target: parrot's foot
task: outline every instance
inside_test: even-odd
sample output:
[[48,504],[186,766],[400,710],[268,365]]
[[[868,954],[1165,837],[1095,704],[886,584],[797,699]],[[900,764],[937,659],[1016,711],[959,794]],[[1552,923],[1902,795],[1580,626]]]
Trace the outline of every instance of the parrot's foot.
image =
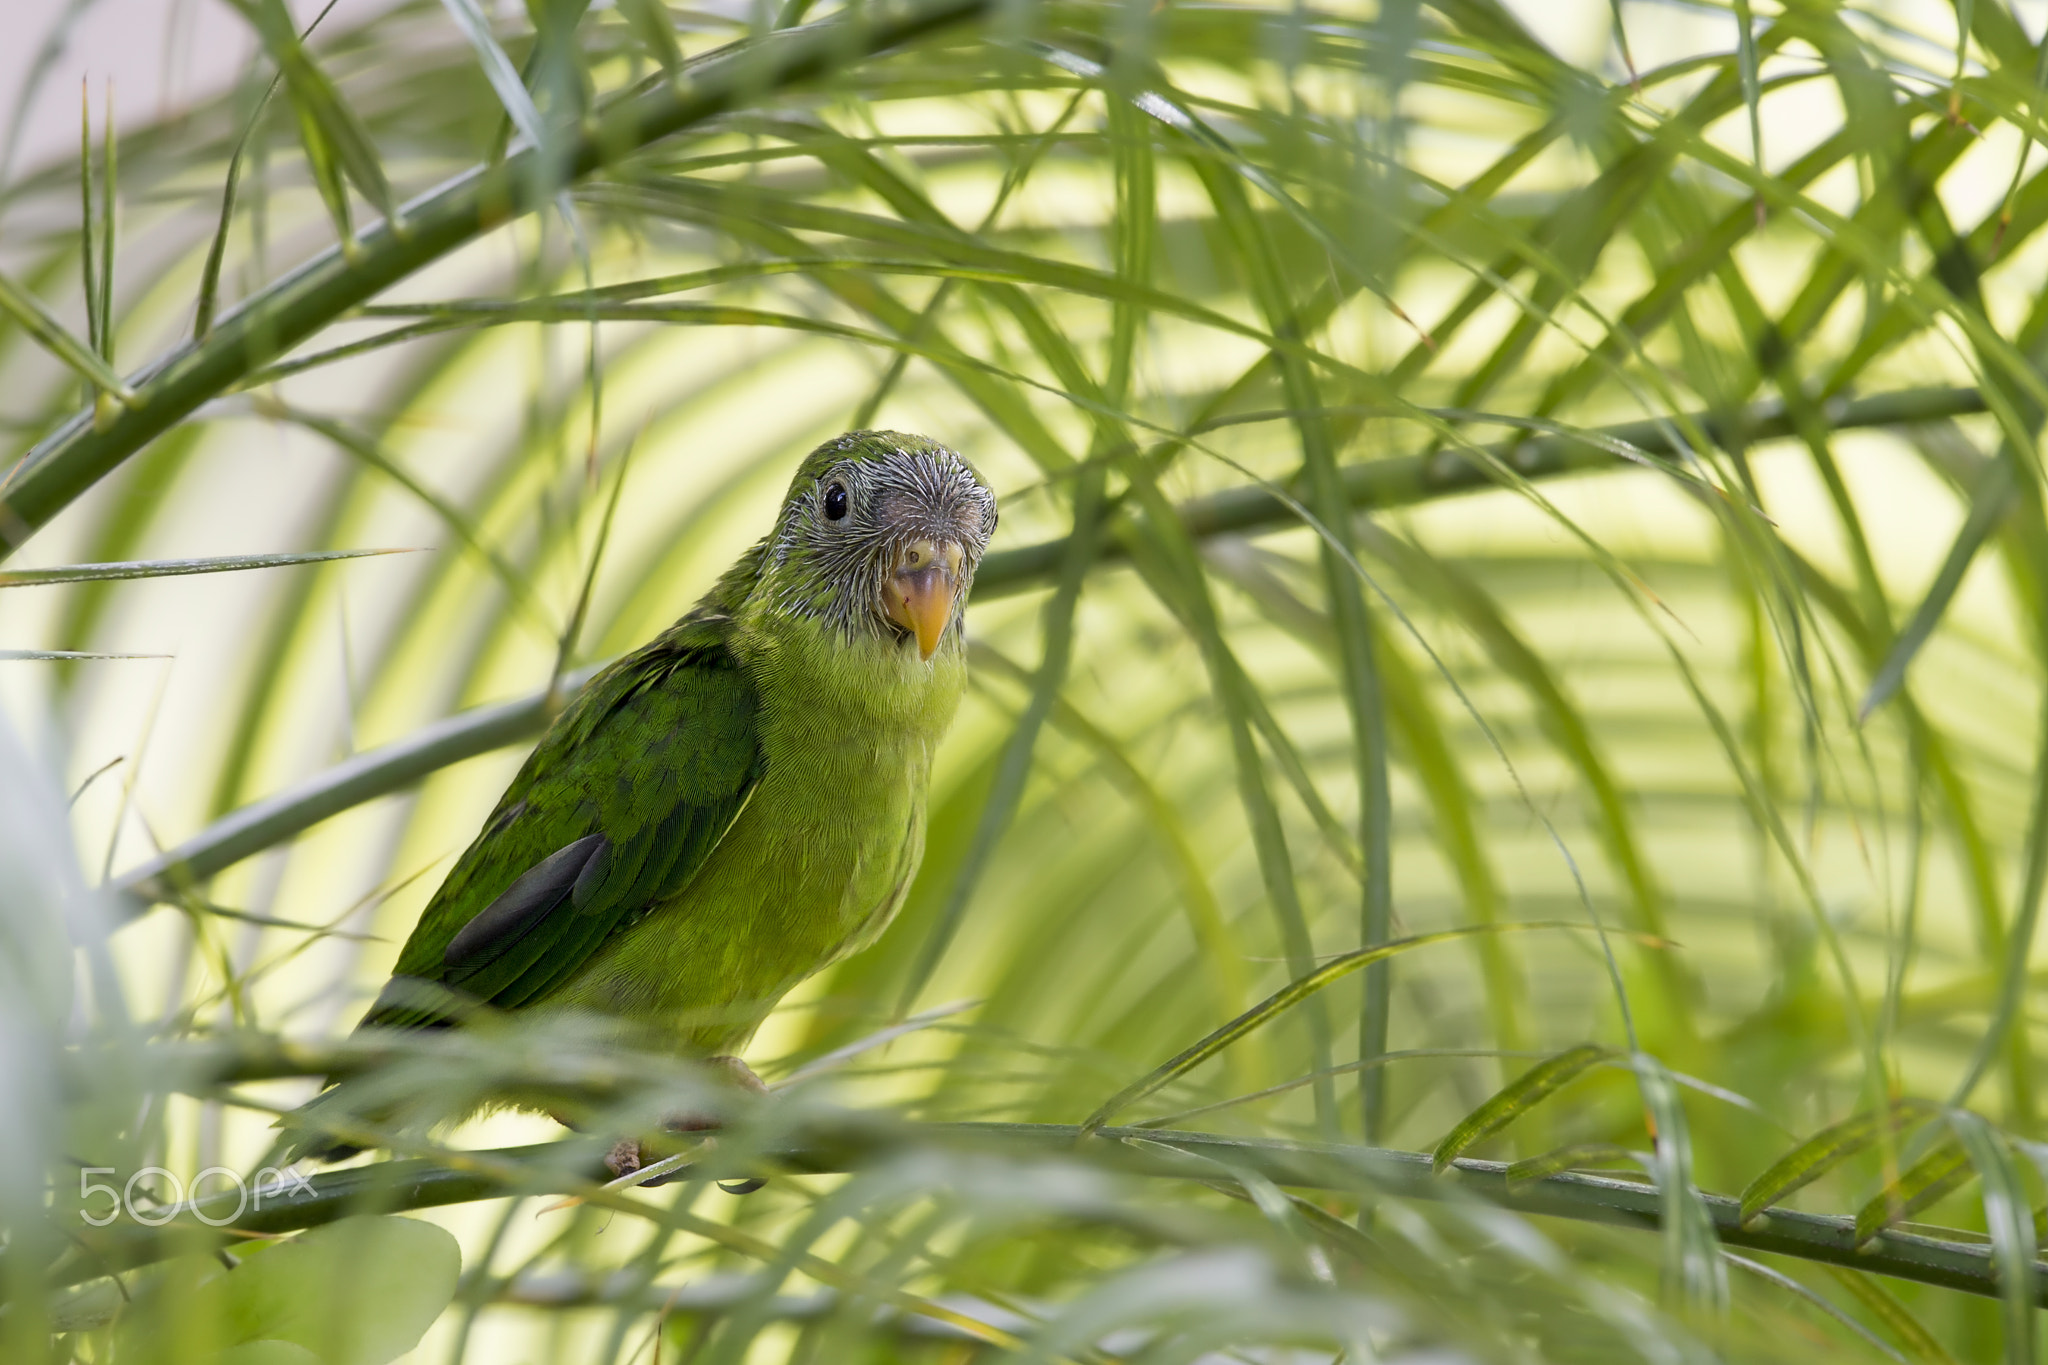
[[[721,1055],[705,1059],[705,1065],[741,1090],[757,1096],[765,1096],[770,1093],[767,1087],[743,1060],[735,1056]],[[722,1119],[701,1114],[682,1113],[668,1116],[661,1124],[665,1130],[678,1133],[714,1130],[722,1126]]]
[[[755,1095],[768,1095],[768,1088],[743,1060],[734,1056],[722,1055],[706,1059],[706,1064],[738,1088]],[[604,1161],[617,1179],[637,1173],[645,1163],[641,1142],[627,1138],[615,1144]],[[720,1118],[699,1113],[686,1112],[667,1116],[661,1124],[664,1131],[672,1133],[696,1133],[713,1131],[723,1126]],[[720,1182],[720,1188],[731,1194],[746,1194],[762,1188],[766,1182],[763,1178],[749,1178],[737,1181]],[[682,1176],[682,1170],[644,1182],[649,1188]],[[715,1137],[704,1140],[704,1149],[707,1153],[715,1142]]]
[[614,1178],[623,1178],[637,1173],[643,1165],[640,1144],[637,1140],[625,1139],[616,1143],[604,1159],[604,1164],[611,1172]]

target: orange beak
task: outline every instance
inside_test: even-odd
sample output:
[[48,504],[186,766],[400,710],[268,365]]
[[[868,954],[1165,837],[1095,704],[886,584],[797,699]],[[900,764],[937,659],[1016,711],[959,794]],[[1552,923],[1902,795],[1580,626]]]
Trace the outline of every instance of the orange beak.
[[910,543],[900,554],[894,574],[883,590],[885,614],[894,624],[916,636],[921,658],[928,662],[938,647],[951,617],[959,582],[962,551],[957,544],[926,539]]

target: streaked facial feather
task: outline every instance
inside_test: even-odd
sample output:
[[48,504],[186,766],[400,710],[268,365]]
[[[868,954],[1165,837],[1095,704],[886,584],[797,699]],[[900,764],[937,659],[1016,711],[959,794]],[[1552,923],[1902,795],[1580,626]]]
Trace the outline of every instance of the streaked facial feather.
[[[854,432],[818,448],[799,469],[768,547],[760,585],[777,613],[828,620],[846,635],[900,636],[903,632],[882,613],[882,591],[906,546],[923,539],[950,541],[962,547],[962,567],[954,607],[956,621],[997,521],[996,498],[973,466],[958,454],[925,437],[893,432]],[[846,491],[846,515],[835,520],[827,515],[827,498],[835,484]]]

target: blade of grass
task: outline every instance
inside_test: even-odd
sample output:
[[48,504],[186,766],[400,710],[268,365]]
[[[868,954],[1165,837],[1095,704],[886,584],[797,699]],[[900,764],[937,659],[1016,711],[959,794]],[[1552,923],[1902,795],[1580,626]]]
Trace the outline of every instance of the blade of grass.
[[1746,1224],[1793,1192],[1819,1179],[1878,1141],[1881,1133],[1925,1120],[1938,1111],[1937,1106],[1925,1101],[1908,1099],[1897,1102],[1886,1111],[1859,1113],[1825,1128],[1778,1159],[1743,1190],[1740,1199],[1741,1218]]
[[1570,1145],[1515,1162],[1507,1167],[1505,1178],[1510,1186],[1546,1178],[1569,1170],[1601,1166],[1637,1166],[1648,1170],[1654,1159],[1652,1155],[1605,1142],[1588,1142]]
[[1988,463],[1971,497],[1969,514],[1923,599],[1893,643],[1859,707],[1858,720],[1863,721],[1898,690],[1911,663],[1945,613],[1978,550],[2010,509],[2017,495],[2012,461],[2002,458]]
[[[1391,801],[1387,768],[1386,703],[1363,588],[1339,551],[1351,547],[1350,524],[1315,378],[1296,357],[1282,353],[1277,360],[1289,409],[1293,412],[1313,507],[1341,544],[1319,546],[1351,726],[1357,785],[1360,793],[1359,840],[1363,861],[1360,942],[1369,949],[1391,937]],[[1278,336],[1301,341],[1302,323],[1287,292],[1272,240],[1260,230],[1238,183],[1207,162],[1192,163],[1225,227],[1232,233],[1268,327]],[[1359,1058],[1369,1059],[1386,1052],[1392,986],[1388,963],[1377,962],[1366,971],[1359,1027]],[[1378,1145],[1384,1128],[1385,1073],[1374,1068],[1360,1075],[1361,1125],[1366,1145]]]
[[1856,1244],[1862,1247],[1897,1222],[1904,1221],[1947,1196],[1977,1175],[1969,1153],[1955,1132],[1944,1133],[1935,1146],[1863,1206],[1855,1217]]
[[499,550],[484,543],[480,530],[462,509],[421,482],[368,435],[339,421],[293,408],[273,399],[258,404],[260,414],[292,422],[324,437],[368,467],[391,479],[432,511],[487,568],[532,623],[546,630],[547,624],[528,577],[508,561]]
[[178,560],[159,560],[59,566],[34,570],[0,570],[0,588],[117,580],[144,579],[238,571],[386,555],[423,552],[415,549],[395,548],[302,553],[224,556]]
[[1905,1357],[1860,1322],[1814,1290],[1791,1277],[1753,1260],[1724,1249],[1720,1254],[1726,1262],[1786,1291],[1819,1309],[1887,1358],[1903,1365],[1912,1365]]
[[1725,1312],[1728,1300],[1726,1269],[1713,1217],[1692,1181],[1694,1167],[1690,1125],[1677,1087],[1661,1063],[1647,1053],[1635,1052],[1630,1058],[1654,1138],[1653,1171],[1663,1209],[1661,1224],[1665,1250],[1663,1273],[1666,1293],[1676,1295],[1691,1309],[1717,1315]]
[[116,364],[113,316],[113,281],[116,251],[118,175],[117,132],[114,115],[113,82],[110,76],[104,91],[105,108],[102,141],[99,238],[100,264],[96,281],[97,291],[89,303],[96,316],[99,353],[111,370]]
[[79,254],[82,288],[87,324],[87,344],[96,357],[104,358],[99,305],[101,294],[96,278],[100,260],[94,244],[99,223],[94,204],[90,93],[89,76],[81,80],[79,161],[80,205]]
[[[296,24],[282,0],[228,0],[254,28],[284,80],[287,93],[300,119],[310,161],[332,160],[393,226],[402,222],[402,216],[372,139],[327,76],[305,50]],[[336,223],[345,244],[353,239],[346,225],[345,195],[337,173],[332,181],[330,208],[341,207]]]
[[93,660],[167,659],[174,656],[163,654],[107,653],[0,649],[0,661],[68,661]]
[[[195,342],[203,341],[211,330],[217,311],[219,280],[224,263],[228,237],[234,219],[241,172],[249,146],[284,78],[281,71],[272,77],[244,124],[229,158],[223,185],[221,206],[217,228],[211,239],[202,271],[195,311],[193,338]],[[312,34],[332,11],[339,0],[328,1],[299,35],[302,42]]]
[[1898,1299],[1869,1276],[1853,1269],[1830,1265],[1830,1274],[1880,1322],[1916,1365],[1958,1365],[1955,1359],[1935,1336]]
[[[139,396],[102,360],[95,345],[82,344],[33,297],[4,274],[0,274],[0,310],[12,316],[35,341],[97,390],[111,394],[123,404],[135,404]],[[5,492],[5,485],[0,483],[0,492]]]
[[617,0],[616,7],[633,31],[666,72],[673,74],[682,66],[683,58],[672,20],[662,0]]
[[1531,1107],[1611,1057],[1619,1055],[1614,1049],[1588,1043],[1577,1046],[1536,1065],[1514,1079],[1453,1127],[1432,1151],[1432,1169],[1440,1173],[1472,1146],[1507,1127]]
[[2004,1314],[2004,1357],[2009,1365],[2034,1365],[2036,1357],[2035,1301],[2037,1297],[2035,1228],[2028,1200],[2013,1158],[1989,1123],[1970,1111],[1950,1109],[1946,1117],[1981,1182],[1983,1214],[1991,1237]]
[[1586,926],[1567,922],[1521,922],[1487,927],[1464,927],[1404,938],[1374,947],[1344,953],[1294,981],[1110,1097],[1080,1125],[1083,1137],[1100,1129],[1117,1113],[1197,1067],[1237,1041],[1323,989],[1377,961],[1414,949],[1465,938],[1477,933],[1551,929],[1584,930]]

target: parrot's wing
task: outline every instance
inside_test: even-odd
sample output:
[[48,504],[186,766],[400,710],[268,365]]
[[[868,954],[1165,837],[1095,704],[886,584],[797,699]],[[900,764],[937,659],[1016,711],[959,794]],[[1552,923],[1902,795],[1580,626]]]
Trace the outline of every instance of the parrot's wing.
[[512,1009],[539,1000],[583,965],[605,939],[686,886],[740,812],[762,773],[754,686],[708,623],[689,623],[603,671],[550,729],[423,914],[396,965],[394,978],[363,1020],[365,1026],[429,1026],[449,1021],[459,1000]]

